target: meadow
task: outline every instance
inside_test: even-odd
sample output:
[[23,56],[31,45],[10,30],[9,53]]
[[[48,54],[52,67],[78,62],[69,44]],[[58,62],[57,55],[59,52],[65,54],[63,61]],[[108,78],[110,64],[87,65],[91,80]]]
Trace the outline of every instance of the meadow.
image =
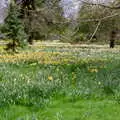
[[13,54],[5,52],[1,46],[0,49],[0,120],[114,120],[119,120],[120,116],[119,114],[120,108],[120,46],[116,46],[114,49],[110,49],[107,45],[88,45],[84,44],[78,45],[73,45],[65,43],[55,43],[43,42],[39,42],[23,50],[18,50],[18,53]]

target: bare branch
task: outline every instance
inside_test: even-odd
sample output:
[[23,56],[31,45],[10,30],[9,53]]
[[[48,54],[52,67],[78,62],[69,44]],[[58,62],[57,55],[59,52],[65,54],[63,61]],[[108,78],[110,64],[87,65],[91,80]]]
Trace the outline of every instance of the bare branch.
[[100,20],[97,25],[96,28],[91,37],[90,40],[91,41],[95,35],[100,25],[102,20]]
[[113,9],[117,9],[115,10],[120,9],[120,5],[118,6],[110,6],[100,3],[96,3],[90,2],[83,0],[79,0],[83,3],[89,5],[95,5],[100,6],[106,8]]

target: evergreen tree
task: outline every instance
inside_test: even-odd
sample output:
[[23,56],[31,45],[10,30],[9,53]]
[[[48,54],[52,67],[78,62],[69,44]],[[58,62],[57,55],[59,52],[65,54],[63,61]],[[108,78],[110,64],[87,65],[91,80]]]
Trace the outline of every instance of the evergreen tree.
[[20,18],[19,17],[20,13],[18,8],[15,4],[11,4],[10,6],[8,15],[5,21],[4,27],[3,28],[3,32],[6,33],[7,37],[7,38],[12,40],[12,42],[8,43],[7,46],[6,50],[8,50],[12,49],[13,52],[17,51],[16,50],[15,51],[16,47],[20,46],[18,47],[23,47],[25,44],[27,36],[26,35],[24,31],[24,26]]

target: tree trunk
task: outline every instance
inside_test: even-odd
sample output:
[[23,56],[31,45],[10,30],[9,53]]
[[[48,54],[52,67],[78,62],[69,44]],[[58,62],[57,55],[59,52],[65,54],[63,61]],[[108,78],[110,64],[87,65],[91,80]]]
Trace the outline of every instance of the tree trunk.
[[116,34],[115,30],[112,30],[110,34],[110,45],[109,43],[110,47],[110,48],[114,48],[115,46],[115,40]]
[[13,39],[12,47],[12,51],[15,52],[16,52],[15,47],[16,49],[16,44],[14,40]]
[[33,42],[33,32],[31,32],[29,37],[28,38],[29,45],[30,43],[32,46]]

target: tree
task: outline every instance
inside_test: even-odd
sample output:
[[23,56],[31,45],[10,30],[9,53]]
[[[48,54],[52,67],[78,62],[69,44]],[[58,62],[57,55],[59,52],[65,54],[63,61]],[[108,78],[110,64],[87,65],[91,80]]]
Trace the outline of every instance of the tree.
[[[33,0],[35,1],[27,0],[30,2],[26,2],[26,0],[24,0],[20,2],[17,2],[20,0],[17,0],[16,2],[17,6],[18,4],[22,10],[22,20],[24,20],[25,24],[25,30],[28,35],[28,41],[31,45],[33,39],[47,39],[51,37],[52,36],[57,36],[62,30],[64,26],[62,25],[64,24],[60,24],[60,21],[64,21],[64,17],[62,15],[62,9],[59,4],[59,1],[61,0]],[[29,6],[33,6],[34,7],[29,7]],[[34,1],[34,5],[33,3]]]
[[108,44],[108,40],[111,40],[110,36],[111,38],[112,34],[111,36],[112,31],[116,31],[116,29],[118,29],[120,25],[119,20],[120,18],[119,11],[120,13],[119,9],[115,9],[118,8],[115,3],[108,3],[104,4],[95,2],[90,2],[93,0],[79,0],[82,1],[79,13],[79,15],[76,21],[77,23],[75,29],[73,29],[74,35],[78,35],[79,36],[81,34],[85,34],[86,38],[88,39],[87,35],[92,37],[89,37],[89,41],[94,41],[91,39],[97,38],[95,37],[99,38],[97,40],[101,41],[105,40]]
[[5,19],[5,23],[2,29],[2,33],[3,32],[6,34],[7,38],[12,40],[12,44],[11,42],[7,44],[7,46],[6,50],[8,50],[12,49],[13,52],[16,52],[16,48],[17,46],[22,47],[23,47],[24,43],[25,45],[26,39],[26,35],[24,31],[24,26],[20,19],[19,18],[20,13],[19,10],[15,4],[10,4],[9,12],[7,18]]
[[[83,8],[87,8],[88,11],[86,12],[85,16],[83,15],[85,17],[87,16],[88,18],[86,19],[91,19],[96,23],[96,22],[98,23],[94,29],[93,33],[92,37],[93,36],[98,32],[103,35],[100,36],[107,36],[107,34],[109,35],[110,45],[111,48],[113,48],[115,43],[114,44],[116,35],[116,29],[119,29],[120,25],[119,21],[120,17],[119,13],[120,11],[120,2],[119,0],[115,0],[112,2],[106,3],[94,2],[96,1],[92,2],[90,1],[92,0],[82,0],[83,3],[85,7]],[[95,23],[91,24],[91,26],[96,25],[94,24]],[[92,13],[91,11],[92,9]]]
[[26,23],[25,26],[25,31],[27,35],[28,33],[28,41],[31,45],[32,43],[32,33],[30,33],[31,29],[31,22],[32,20],[31,11],[35,10],[35,0],[15,0],[16,5],[20,7],[20,12],[19,10],[20,14],[20,17],[19,15],[20,19],[25,19],[27,16],[28,20],[29,21],[27,21],[29,25],[30,26],[26,26]]

